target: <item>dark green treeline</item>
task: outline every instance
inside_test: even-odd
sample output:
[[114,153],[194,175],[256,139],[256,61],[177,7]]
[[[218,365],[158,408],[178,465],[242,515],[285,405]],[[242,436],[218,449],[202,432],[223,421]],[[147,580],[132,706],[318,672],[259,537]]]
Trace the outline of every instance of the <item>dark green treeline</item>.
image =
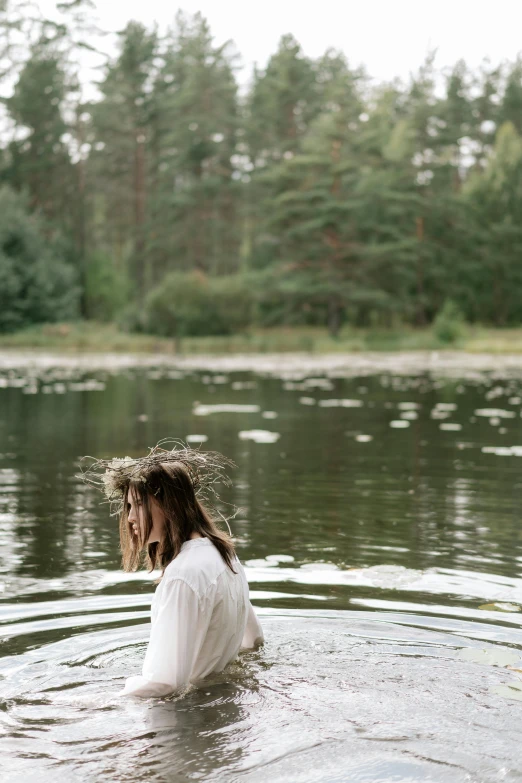
[[[291,34],[283,37],[264,70],[255,70],[247,89],[238,89],[233,45],[216,46],[205,18],[179,15],[166,35],[131,21],[119,35],[118,49],[99,73],[97,100],[83,100],[76,53],[89,45],[88,2],[69,0],[71,23],[57,26],[43,20],[23,59],[2,70],[3,83],[12,85],[5,103],[6,131],[0,152],[0,330],[7,331],[35,322],[83,317],[116,322],[124,328],[173,335],[236,332],[250,325],[321,324],[335,334],[345,322],[361,325],[429,324],[445,305],[473,321],[503,326],[522,322],[522,60],[498,68],[487,64],[473,73],[460,61],[450,72],[437,72],[430,57],[408,83],[374,84],[362,69],[353,69],[343,54],[330,50],[317,60],[307,57]],[[25,25],[19,6],[0,0],[1,62],[9,61],[9,37]]]

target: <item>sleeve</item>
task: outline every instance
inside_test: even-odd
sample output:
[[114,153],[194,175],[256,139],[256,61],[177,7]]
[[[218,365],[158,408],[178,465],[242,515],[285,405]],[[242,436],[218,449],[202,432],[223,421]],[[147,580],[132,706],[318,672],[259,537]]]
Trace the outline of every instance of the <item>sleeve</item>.
[[248,600],[248,607],[247,622],[241,645],[241,647],[247,649],[252,648],[264,642],[264,636],[262,628],[251,604],[250,600]]
[[245,571],[243,566],[237,557],[235,562],[239,569],[243,584],[244,598],[247,608],[247,618],[244,632],[241,644],[241,648],[246,649],[250,649],[264,642],[264,636],[262,628],[252,606],[249,597],[249,586]]
[[154,623],[151,629],[150,638],[142,669],[142,675],[128,677],[121,695],[146,697],[166,695],[189,683],[192,669],[206,634],[210,618],[210,612],[205,611],[194,589],[181,578],[171,578],[165,585]]

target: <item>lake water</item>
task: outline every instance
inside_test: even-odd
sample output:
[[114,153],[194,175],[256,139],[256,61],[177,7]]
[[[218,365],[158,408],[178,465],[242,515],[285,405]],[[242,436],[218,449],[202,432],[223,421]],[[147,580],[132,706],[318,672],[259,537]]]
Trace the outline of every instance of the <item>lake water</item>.
[[[116,357],[62,357],[0,354],[0,753],[3,781],[287,781],[520,781],[522,710],[522,368],[520,361],[458,357],[244,357],[219,360]],[[118,696],[126,677],[140,672],[148,638],[153,573],[124,574],[119,565],[117,523],[99,497],[77,479],[80,457],[139,456],[163,437],[183,438],[226,453],[237,465],[221,498],[241,509],[231,524],[267,641],[263,649],[245,653],[223,673],[180,696],[138,701]]]

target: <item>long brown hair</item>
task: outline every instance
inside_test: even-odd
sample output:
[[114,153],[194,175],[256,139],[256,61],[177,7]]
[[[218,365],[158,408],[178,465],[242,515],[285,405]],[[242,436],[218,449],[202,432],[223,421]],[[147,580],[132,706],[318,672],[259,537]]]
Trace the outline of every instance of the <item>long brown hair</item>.
[[[235,558],[235,549],[230,535],[221,530],[208,512],[197,498],[189,473],[181,462],[172,462],[156,463],[148,472],[146,481],[138,480],[130,480],[124,493],[123,507],[119,525],[123,571],[136,571],[140,565],[142,554],[146,550],[146,564],[149,572],[161,567],[162,573],[156,584],[161,581],[166,567],[179,553],[182,545],[195,532],[208,539],[215,545],[226,564],[234,573],[233,562]],[[151,508],[152,496],[157,503],[165,516],[165,524],[163,541],[146,544],[153,526]],[[139,525],[138,534],[133,536],[128,518],[128,505],[129,491],[135,500],[141,501],[143,510],[144,530]]]

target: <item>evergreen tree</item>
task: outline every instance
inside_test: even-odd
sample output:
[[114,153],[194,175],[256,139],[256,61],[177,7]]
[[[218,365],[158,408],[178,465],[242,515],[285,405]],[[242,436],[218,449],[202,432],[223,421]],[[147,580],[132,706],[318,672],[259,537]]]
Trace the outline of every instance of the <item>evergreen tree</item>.
[[0,332],[7,332],[37,323],[72,319],[77,318],[80,292],[74,267],[67,262],[58,242],[49,240],[45,223],[39,216],[31,215],[25,199],[5,185],[0,188]]
[[238,127],[236,85],[234,74],[234,56],[227,45],[215,46],[206,20],[199,13],[192,19],[178,13],[175,28],[169,32],[163,54],[163,64],[156,77],[151,99],[153,108],[151,151],[154,163],[154,200],[151,206],[150,235],[148,249],[154,264],[154,277],[157,282],[167,271],[196,269],[204,273],[220,274],[236,270],[239,256],[240,230],[238,210],[240,187],[235,162]]
[[301,139],[318,111],[314,69],[312,61],[303,54],[299,44],[292,35],[286,35],[281,38],[277,52],[271,56],[265,70],[261,72],[255,68],[253,82],[247,105],[246,137],[251,161],[257,167],[262,167],[273,161],[279,161],[288,153],[295,153]]
[[499,128],[493,152],[484,172],[475,174],[466,186],[465,195],[473,211],[474,245],[474,264],[465,282],[465,288],[468,292],[468,313],[472,318],[488,320],[499,326],[519,322],[522,317],[520,294],[522,283],[522,269],[520,262],[522,251],[522,140],[513,123],[506,122]]
[[366,200],[358,190],[362,151],[358,140],[360,104],[356,89],[339,91],[339,102],[332,103],[330,112],[321,115],[312,125],[302,144],[302,152],[287,159],[266,177],[276,198],[270,199],[272,215],[270,223],[281,240],[279,286],[297,306],[308,308],[311,304],[322,313],[332,335],[338,334],[347,305],[363,292],[365,272],[361,263],[362,247],[360,241],[358,218]]
[[93,192],[92,217],[98,245],[119,267],[128,265],[135,288],[136,299],[142,300],[147,279],[146,240],[146,228],[149,186],[151,176],[149,148],[151,133],[152,101],[152,86],[156,71],[155,61],[158,53],[158,38],[154,31],[148,32],[143,25],[132,21],[120,34],[118,58],[107,65],[105,76],[100,86],[102,99],[91,107],[93,152],[89,160],[88,175]]
[[[399,319],[425,325],[459,307],[471,321],[484,319],[499,325],[518,323],[521,317],[519,265],[522,217],[522,61],[496,68],[485,62],[475,74],[461,60],[446,74],[442,94],[431,54],[410,82],[372,86],[363,70],[351,70],[343,54],[332,50],[315,59],[306,56],[293,36],[285,34],[263,70],[256,69],[248,93],[238,98],[234,53],[229,42],[217,47],[204,17],[179,15],[165,37],[133,21],[120,33],[117,55],[106,60],[98,96],[86,104],[82,96],[79,51],[92,48],[92,0],[63,0],[52,19],[45,19],[31,2],[0,0],[0,79],[6,96],[0,158],[0,181],[9,185],[0,195],[6,211],[19,228],[16,241],[6,238],[0,269],[7,300],[3,330],[75,309],[54,287],[59,268],[75,292],[77,278],[84,291],[83,315],[111,320],[129,299],[131,312],[148,317],[151,325],[158,302],[176,323],[179,301],[192,297],[187,325],[205,295],[220,312],[221,332],[232,326],[226,316],[235,297],[250,303],[243,286],[250,279],[263,323],[324,323],[336,335],[345,318],[359,324],[390,324]],[[47,268],[52,286],[38,303],[33,282]],[[21,207],[12,190],[28,193]],[[17,263],[27,264],[29,277],[16,270]],[[78,277],[62,260],[73,258]],[[250,305],[242,311],[241,326],[250,315]],[[50,313],[44,302],[56,302],[56,313]]]
[[74,181],[69,151],[64,139],[67,128],[62,112],[62,108],[68,88],[64,71],[58,55],[43,43],[34,48],[18,79],[11,97],[7,99],[6,106],[18,130],[18,138],[11,142],[8,148],[4,178],[17,189],[27,188],[31,197],[31,206],[42,210],[49,220],[64,222],[64,216],[71,215],[70,204],[74,194]]
[[475,132],[475,138],[477,142],[477,146],[473,152],[474,159],[469,161],[471,170],[476,169],[482,169],[493,146],[500,119],[500,103],[502,70],[500,67],[492,68],[485,62],[481,68],[480,74],[475,80],[476,97],[472,101],[476,127]]
[[520,56],[515,63],[510,67],[507,76],[502,102],[499,108],[498,119],[499,125],[508,122],[512,123],[518,133],[522,135],[522,59]]

